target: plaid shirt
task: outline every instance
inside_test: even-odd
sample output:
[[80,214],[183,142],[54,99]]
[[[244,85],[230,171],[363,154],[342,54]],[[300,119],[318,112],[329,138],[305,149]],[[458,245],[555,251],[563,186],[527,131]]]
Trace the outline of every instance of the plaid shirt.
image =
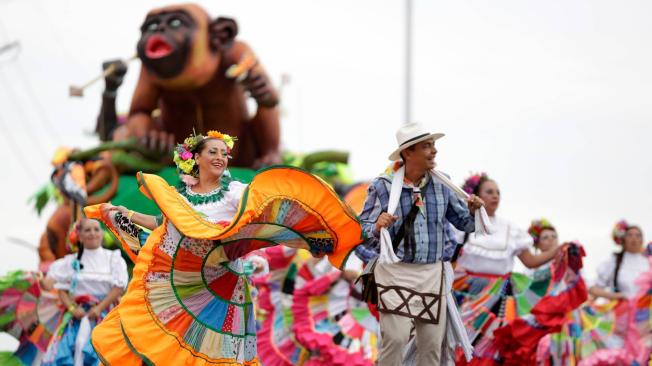
[[[407,263],[431,263],[450,260],[456,244],[450,225],[451,224],[461,231],[470,233],[474,231],[475,225],[473,216],[469,212],[465,204],[449,189],[439,182],[430,178],[427,184],[420,190],[425,205],[426,217],[419,213],[414,223],[414,233],[416,244],[416,253],[408,258],[404,257],[403,242],[399,243],[397,256]],[[356,254],[364,260],[368,260],[379,252],[379,233],[375,231],[375,223],[382,212],[387,212],[391,185],[391,176],[383,175],[374,180],[370,185],[365,203],[360,216],[363,230],[367,236],[367,240],[365,244],[356,248]],[[389,229],[390,238],[394,238],[413,204],[413,187],[404,183],[399,203],[395,214],[399,218]]]

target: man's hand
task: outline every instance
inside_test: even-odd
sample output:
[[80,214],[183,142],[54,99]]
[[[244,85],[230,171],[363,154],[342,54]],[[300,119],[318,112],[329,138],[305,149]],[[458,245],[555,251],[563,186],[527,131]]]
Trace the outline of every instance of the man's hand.
[[398,217],[385,212],[381,213],[376,222],[375,227],[376,232],[379,232],[381,228],[387,228],[394,224],[397,221]]
[[476,210],[479,209],[485,205],[484,201],[477,196],[475,195],[471,195],[467,200],[467,202],[468,208],[471,214],[474,215]]
[[341,274],[343,279],[344,279],[350,282],[353,282],[359,277],[360,273],[360,272],[354,270],[348,269],[344,269]]

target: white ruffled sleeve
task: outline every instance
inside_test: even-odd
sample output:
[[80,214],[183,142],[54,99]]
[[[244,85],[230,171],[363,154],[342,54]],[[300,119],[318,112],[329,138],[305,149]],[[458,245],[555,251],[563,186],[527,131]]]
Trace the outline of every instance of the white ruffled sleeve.
[[597,271],[597,277],[595,281],[594,285],[598,286],[604,289],[611,289],[613,286],[615,267],[616,262],[615,260],[615,256],[611,255],[609,259],[603,262],[598,266]]
[[122,258],[119,248],[111,252],[111,265],[112,277],[111,282],[112,286],[121,288],[125,289],[129,281],[127,267],[125,260]]
[[263,257],[259,255],[255,254],[251,254],[247,256],[246,255],[245,259],[255,265],[259,268],[259,271],[254,273],[253,276],[260,276],[265,275],[269,273],[269,262]]
[[240,201],[246,188],[247,188],[247,184],[233,180],[229,185],[229,190],[225,195],[226,203],[231,206],[235,209],[237,209]]
[[528,250],[534,245],[533,239],[527,232],[514,225],[510,225],[509,241],[513,249],[513,255],[517,256],[526,250]]
[[58,290],[69,290],[74,272],[72,265],[73,255],[68,255],[64,257],[56,260],[51,264],[46,277],[52,278],[55,282],[53,287]]

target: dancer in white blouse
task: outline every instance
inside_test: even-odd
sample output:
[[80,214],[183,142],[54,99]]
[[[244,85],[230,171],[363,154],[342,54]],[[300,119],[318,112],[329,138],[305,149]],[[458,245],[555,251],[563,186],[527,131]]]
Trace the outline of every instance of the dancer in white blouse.
[[480,363],[500,357],[494,343],[494,330],[507,324],[518,316],[520,304],[514,301],[514,281],[512,274],[515,256],[528,268],[536,268],[551,261],[557,253],[560,247],[553,247],[535,254],[529,249],[533,247],[533,239],[527,232],[506,219],[496,215],[500,200],[500,191],[495,181],[483,173],[474,175],[467,179],[463,187],[467,193],[477,195],[485,202],[485,206],[493,227],[492,234],[472,234],[459,235],[458,242],[463,244],[461,254],[457,260],[456,277],[454,287],[467,333],[474,346],[474,358],[470,364]]
[[642,230],[638,226],[630,224],[623,220],[618,222],[613,232],[613,240],[620,246],[622,246],[622,250],[612,256],[604,262],[599,265],[597,272],[597,278],[595,283],[589,290],[590,294],[609,299],[632,299],[639,293],[640,289],[636,282],[643,272],[650,271],[650,263],[643,242],[643,237]]
[[59,292],[60,300],[70,315],[63,317],[63,335],[51,343],[44,358],[43,365],[97,365],[99,360],[90,343],[90,332],[109,310],[112,305],[117,303],[128,282],[127,266],[119,250],[108,250],[102,247],[103,232],[97,220],[83,219],[75,226],[71,239],[78,242],[78,253],[70,254],[54,262],[47,276],[56,281],[54,286]]
[[463,188],[468,193],[477,194],[485,203],[485,207],[495,230],[492,234],[478,235],[473,233],[460,238],[460,242],[464,244],[463,253],[458,259],[457,264],[459,269],[465,269],[471,272],[495,275],[502,275],[510,273],[514,266],[514,257],[518,257],[521,262],[528,268],[536,268],[548,262],[555,256],[557,249],[556,247],[546,251],[542,251],[538,254],[533,254],[529,249],[533,247],[533,239],[527,232],[506,219],[496,215],[501,196],[496,182],[483,173],[468,178]]

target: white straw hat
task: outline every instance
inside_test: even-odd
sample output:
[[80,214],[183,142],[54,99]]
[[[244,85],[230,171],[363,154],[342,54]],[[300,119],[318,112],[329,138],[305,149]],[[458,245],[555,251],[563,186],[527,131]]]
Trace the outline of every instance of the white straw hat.
[[405,149],[422,141],[431,139],[436,140],[446,135],[442,133],[429,133],[420,123],[410,123],[401,127],[396,133],[396,139],[399,147],[389,156],[389,160],[394,161],[401,159],[400,152]]

